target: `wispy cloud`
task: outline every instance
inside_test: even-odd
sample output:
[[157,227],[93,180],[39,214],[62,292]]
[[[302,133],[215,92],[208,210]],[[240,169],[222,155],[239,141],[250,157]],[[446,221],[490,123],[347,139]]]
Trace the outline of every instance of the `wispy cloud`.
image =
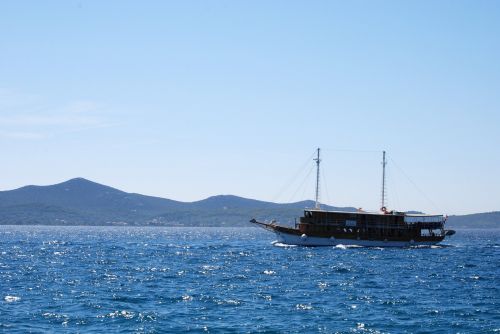
[[94,116],[76,115],[62,112],[53,114],[37,115],[30,114],[24,115],[14,115],[0,116],[0,125],[19,126],[85,126],[101,124],[102,120],[98,117]]
[[1,138],[14,139],[31,140],[35,140],[44,139],[48,137],[46,134],[34,132],[10,132],[0,131],[0,136]]
[[0,90],[0,137],[12,139],[34,140],[38,140],[53,136],[76,132],[87,131],[112,126],[101,106],[97,102],[87,100],[73,101],[58,105],[48,103],[41,97],[32,95],[28,96],[14,93],[4,90]]

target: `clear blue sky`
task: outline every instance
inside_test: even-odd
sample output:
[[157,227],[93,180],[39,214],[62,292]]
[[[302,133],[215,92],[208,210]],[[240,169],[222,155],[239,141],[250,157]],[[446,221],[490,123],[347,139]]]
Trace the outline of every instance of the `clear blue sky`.
[[[381,176],[380,150],[388,150],[388,199],[390,207],[456,214],[500,210],[500,1],[418,1],[4,1],[0,2],[0,189],[5,190],[29,184],[51,184],[79,176],[128,191],[187,201],[198,200],[215,194],[232,194],[252,198],[284,202],[314,198],[312,176],[301,186],[310,165],[306,162],[317,146],[324,148],[322,198],[325,203],[376,209],[379,205]],[[374,151],[378,152],[349,152],[341,149]],[[306,163],[305,173],[296,173]]]

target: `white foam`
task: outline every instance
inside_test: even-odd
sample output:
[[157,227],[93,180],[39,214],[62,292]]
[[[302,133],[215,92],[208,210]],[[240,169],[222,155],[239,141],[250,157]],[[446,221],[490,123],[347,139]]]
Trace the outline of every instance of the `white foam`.
[[353,248],[365,248],[365,246],[359,245],[349,245],[339,244],[334,247],[335,248],[341,249],[343,250]]
[[203,264],[202,269],[211,271],[220,269],[220,266],[214,265],[204,265]]
[[[116,311],[110,313],[105,316],[107,317],[114,318],[118,317],[122,317],[128,319],[132,319],[135,315],[135,313],[131,311],[128,311],[124,310],[120,311],[116,310]],[[101,317],[103,317],[102,315]]]
[[328,283],[324,282],[318,282],[318,284],[317,284],[320,290],[324,290],[328,287]]
[[9,296],[9,295],[4,297],[4,301],[8,303],[20,301],[21,299],[20,297],[16,296]]
[[231,299],[227,299],[229,300],[225,300],[226,303],[230,305],[239,305],[240,303],[239,301]]
[[281,243],[277,241],[274,241],[272,242],[273,246],[280,247],[297,247],[297,245],[292,245]]
[[313,308],[311,304],[296,304],[295,308],[298,310],[311,310]]

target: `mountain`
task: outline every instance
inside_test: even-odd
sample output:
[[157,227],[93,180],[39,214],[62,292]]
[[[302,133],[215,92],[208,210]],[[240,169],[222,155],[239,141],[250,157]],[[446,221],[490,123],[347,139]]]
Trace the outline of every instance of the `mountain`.
[[447,226],[454,228],[468,228],[472,227],[479,228],[500,228],[500,211],[495,211],[497,212],[492,212],[471,214],[458,216],[459,215],[450,216],[448,217]]
[[127,208],[130,210],[141,208],[149,210],[157,210],[161,211],[181,204],[181,202],[160,198],[131,193],[127,193],[111,187],[103,185],[81,178],[75,178],[59,184],[47,186],[26,186],[15,190],[0,192],[0,199],[3,204],[20,204],[28,202],[38,203],[38,202],[75,208],[88,208],[100,210],[107,210],[115,208]]
[[[80,225],[173,225],[179,226],[214,225],[246,225],[250,218],[290,220],[300,214],[304,207],[312,207],[314,203],[310,201],[282,204],[261,201],[229,195],[214,196],[203,200],[189,203],[125,192],[81,178],[76,178],[58,184],[46,186],[27,186],[13,190],[0,192],[0,224],[35,224]],[[329,207],[329,209],[354,210],[354,208],[337,208]]]
[[[275,219],[283,223],[293,224],[295,217],[301,216],[303,209],[314,207],[314,201],[304,201],[293,203],[274,203],[228,195],[220,195],[193,202],[183,202],[126,192],[81,178],[76,178],[58,184],[46,186],[28,186],[8,191],[0,191],[0,224],[86,225],[153,225],[176,226],[248,226],[249,219],[253,217],[263,220]],[[452,227],[500,227],[500,212],[495,212],[461,216],[450,216],[448,225]],[[321,206],[327,210],[356,211],[355,207],[343,207]]]
[[182,208],[186,204],[184,203],[166,199],[125,192],[81,178],[76,178],[59,184],[47,186],[28,186],[13,190],[0,192],[0,224],[82,224],[99,225],[114,222],[138,223],[145,221],[155,215],[159,215],[175,208]]

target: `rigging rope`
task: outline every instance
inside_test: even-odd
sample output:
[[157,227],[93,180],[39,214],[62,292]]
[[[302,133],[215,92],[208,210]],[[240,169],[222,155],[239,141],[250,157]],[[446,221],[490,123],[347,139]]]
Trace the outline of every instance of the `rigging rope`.
[[[323,182],[326,195],[326,199],[328,202],[327,206],[328,205],[331,205],[332,203],[329,192],[328,187],[328,182],[326,182],[327,178],[326,174],[324,170],[323,164],[320,168],[323,176],[322,181]],[[325,203],[324,203],[322,204],[327,204]]]
[[389,158],[394,166],[400,171],[415,188],[434,208],[438,212],[442,212],[441,208],[424,193],[416,184],[404,171],[390,156]]
[[305,178],[303,180],[299,187],[297,189],[289,200],[288,202],[291,203],[293,199],[296,195],[299,190],[303,188],[303,192],[302,197],[304,197],[305,192],[305,188],[304,186],[310,177],[312,173],[312,172],[315,168],[315,166],[311,164],[311,167]]
[[366,150],[348,149],[338,149],[328,148],[324,149],[322,148],[323,151],[329,151],[340,152],[344,152],[363,153],[379,153],[383,150]]
[[271,201],[274,202],[285,192],[285,190],[289,189],[292,184],[294,184],[298,177],[306,168],[308,164],[310,164],[313,158],[317,151],[313,151],[313,152],[304,163],[300,168],[284,185],[276,194],[272,199]]
[[[314,164],[311,163],[316,153],[316,149],[300,167],[273,198],[272,201],[275,202],[278,198],[282,196],[285,191],[295,184],[299,177],[306,169],[309,164],[311,165],[307,174],[302,180],[299,186],[290,198],[288,202],[292,202],[300,191],[302,191],[302,197],[300,200],[306,199],[305,195],[307,188],[305,185],[310,178],[312,173],[315,168]],[[432,207],[438,211],[442,211],[440,207],[428,196],[417,185],[399,165],[398,165],[390,155],[388,157],[392,163],[399,171],[428,202]],[[381,150],[368,150],[346,149],[340,149],[328,148],[323,150],[324,151],[358,153],[375,153],[380,154]],[[324,166],[320,165],[320,171],[323,176],[320,181],[324,187],[328,203],[332,203],[328,189],[328,184]],[[393,199],[396,203],[398,205],[400,201],[398,194],[397,189],[393,187]],[[395,185],[394,181],[392,185]]]

